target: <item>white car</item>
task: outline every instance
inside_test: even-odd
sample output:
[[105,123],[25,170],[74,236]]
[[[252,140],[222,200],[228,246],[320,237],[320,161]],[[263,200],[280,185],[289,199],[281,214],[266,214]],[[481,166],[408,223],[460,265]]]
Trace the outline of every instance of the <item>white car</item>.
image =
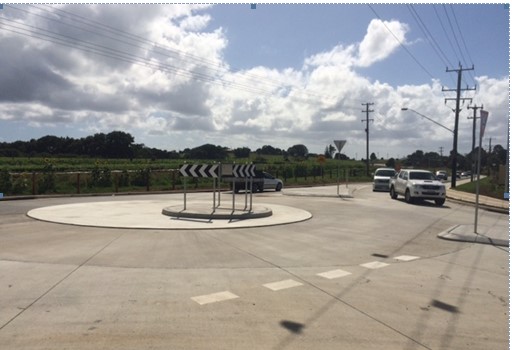
[[391,179],[389,192],[392,199],[396,199],[398,195],[404,196],[407,203],[413,203],[416,199],[434,200],[437,206],[441,206],[445,203],[446,193],[446,189],[444,183],[440,182],[432,172],[425,170],[408,169],[404,170],[401,170],[398,175]]
[[379,168],[375,171],[373,179],[373,191],[384,191],[388,192],[389,190],[389,186],[390,178],[394,177],[396,173],[394,169],[392,168]]

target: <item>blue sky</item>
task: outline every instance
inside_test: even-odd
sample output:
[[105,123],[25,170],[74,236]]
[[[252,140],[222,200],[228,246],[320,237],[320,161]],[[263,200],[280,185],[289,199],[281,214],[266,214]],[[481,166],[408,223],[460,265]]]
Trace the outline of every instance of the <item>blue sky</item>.
[[[215,5],[210,12],[213,18],[210,27],[223,26],[230,44],[225,51],[226,60],[232,63],[233,69],[244,69],[259,65],[281,69],[289,67],[300,69],[306,57],[315,53],[328,50],[337,44],[349,45],[362,39],[370,21],[377,17],[371,8],[384,20],[399,20],[411,26],[407,41],[414,43],[406,46],[434,77],[448,84],[454,84],[449,74],[445,72],[446,66],[437,56],[425,37],[407,5],[378,4],[374,5],[360,4],[294,5],[260,4],[253,11],[247,4],[235,5]],[[509,76],[508,68],[509,46],[503,44],[509,41],[508,23],[509,12],[504,5],[455,5],[427,4],[412,6],[450,60],[451,68],[455,68],[462,57],[458,51],[445,10],[446,9],[458,36],[460,28],[472,59],[468,57],[462,41],[460,45],[468,65],[475,64],[478,75]],[[404,50],[397,50],[389,60],[359,71],[373,79],[395,84],[414,83],[422,83],[431,78]],[[436,10],[449,35],[448,39],[437,16]],[[452,9],[456,12],[459,28],[453,19]],[[468,76],[468,83],[474,83]],[[405,76],[404,69],[408,71]]]
[[[0,73],[0,141],[28,140],[46,135],[82,137],[98,132],[125,131],[135,136],[136,142],[163,149],[180,150],[208,143],[230,147],[248,147],[254,150],[268,144],[285,149],[296,144],[305,144],[311,152],[321,153],[335,139],[346,139],[345,154],[362,159],[366,150],[362,103],[374,102],[370,131],[370,150],[381,157],[404,156],[418,149],[437,152],[442,146],[446,155],[452,146],[452,134],[412,112],[400,111],[406,106],[453,129],[455,103],[444,100],[455,95],[441,90],[456,87],[456,73],[447,73],[446,68],[474,66],[474,71],[463,73],[463,86],[477,87],[477,91],[463,93],[491,112],[485,136],[506,147],[509,106],[510,9],[503,4],[403,5],[378,4],[292,5],[258,4],[254,10],[249,4],[221,5],[7,5],[0,12],[0,44],[5,49],[0,57],[3,69]],[[471,128],[466,102],[460,117],[459,152],[470,152]],[[96,54],[82,50],[84,43],[77,40],[86,40]],[[49,34],[52,39],[37,37],[31,30]],[[69,40],[65,46],[59,45],[56,39]]]

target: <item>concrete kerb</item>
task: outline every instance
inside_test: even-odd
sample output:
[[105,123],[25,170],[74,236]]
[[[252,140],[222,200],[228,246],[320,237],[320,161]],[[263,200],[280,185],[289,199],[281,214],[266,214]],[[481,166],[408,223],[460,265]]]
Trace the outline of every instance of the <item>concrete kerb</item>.
[[[475,206],[475,201],[470,200],[466,200],[455,195],[447,193],[446,199],[452,202],[453,202],[464,205],[471,206]],[[496,206],[487,205],[483,203],[479,203],[479,207],[480,209],[503,214],[509,214],[509,209]]]
[[[219,210],[218,214],[228,214],[223,218],[219,217],[211,218],[212,209],[208,202],[191,202],[188,216],[181,215],[183,208],[179,201],[173,200],[174,204],[170,203],[168,199],[159,198],[150,200],[104,201],[66,204],[42,207],[33,209],[28,212],[27,216],[40,221],[79,226],[124,229],[188,230],[242,228],[272,226],[294,223],[308,220],[312,217],[311,213],[302,209],[278,204],[261,204],[253,207],[253,212],[247,216],[247,211],[238,209],[236,211],[239,215],[235,217],[231,208],[226,208]],[[162,209],[171,208],[177,216],[162,215]]]
[[179,218],[205,219],[208,220],[242,220],[262,218],[272,216],[273,213],[271,208],[259,206],[253,206],[251,211],[238,208],[222,207],[218,207],[213,210],[211,205],[208,205],[204,203],[193,203],[192,208],[189,206],[185,211],[182,205],[178,205],[166,207],[162,210],[162,214],[172,217]]
[[491,244],[489,245],[509,247],[509,240],[505,239],[493,238],[483,234],[475,233],[468,233],[473,230],[473,225],[456,225],[438,234],[437,236],[442,239],[456,241],[472,243]]
[[290,196],[322,197],[333,198],[354,198],[354,192],[360,189],[369,185],[370,184],[351,184],[350,188],[344,184],[340,184],[339,191],[339,195],[337,192],[337,186],[335,185],[314,186],[294,187],[289,187],[283,190],[283,195]]

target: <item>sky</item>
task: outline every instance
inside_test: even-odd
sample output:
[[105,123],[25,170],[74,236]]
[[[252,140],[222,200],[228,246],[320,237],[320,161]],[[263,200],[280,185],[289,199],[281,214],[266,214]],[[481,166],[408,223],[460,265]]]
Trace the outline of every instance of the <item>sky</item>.
[[118,130],[133,134],[135,142],[160,149],[181,151],[208,143],[232,148],[248,147],[253,151],[265,145],[285,149],[303,143],[311,153],[321,153],[336,140],[347,140],[342,153],[357,159],[366,158],[366,103],[369,103],[369,150],[380,158],[403,157],[418,150],[448,154],[453,146],[457,68],[463,68],[461,79],[463,101],[459,115],[458,152],[464,154],[471,152],[473,123],[471,106],[483,106],[489,115],[482,146],[501,144],[506,149],[510,111],[510,8],[503,4],[330,4],[257,4],[255,9],[249,4],[169,4],[165,5],[63,4],[4,4],[0,12],[0,142],[26,141],[48,135],[77,138]]

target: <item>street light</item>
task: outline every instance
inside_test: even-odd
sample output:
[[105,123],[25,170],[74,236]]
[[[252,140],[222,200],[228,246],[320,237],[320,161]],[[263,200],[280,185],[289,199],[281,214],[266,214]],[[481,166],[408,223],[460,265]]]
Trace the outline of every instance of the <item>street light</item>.
[[453,135],[454,131],[443,125],[422,114],[410,108],[404,107],[402,107],[401,110],[404,111],[408,111],[408,110],[413,112],[423,117],[449,131],[450,131]]
[[457,152],[455,151],[456,147],[456,143],[455,139],[456,135],[454,131],[443,125],[420,113],[412,109],[406,107],[402,107],[400,110],[405,111],[409,110],[423,117],[449,131],[454,135],[454,151],[452,155],[454,157],[452,161],[452,171],[451,188],[455,188],[456,186],[456,164]]

